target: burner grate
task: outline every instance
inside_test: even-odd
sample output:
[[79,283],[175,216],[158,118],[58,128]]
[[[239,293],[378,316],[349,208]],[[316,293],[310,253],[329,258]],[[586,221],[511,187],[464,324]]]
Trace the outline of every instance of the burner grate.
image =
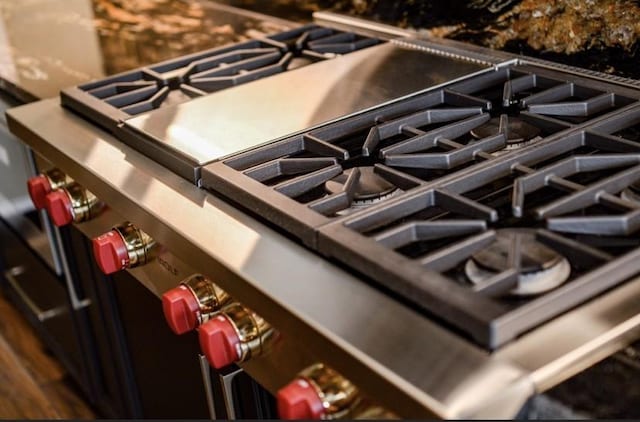
[[[589,87],[582,81],[569,81],[560,74],[529,66],[515,66],[490,72],[347,119],[229,158],[222,163],[211,164],[204,177],[204,184],[233,198],[237,196],[251,209],[271,209],[270,214],[283,214],[280,210],[284,203],[294,217],[316,214],[312,219],[319,224],[349,215],[379,203],[391,200],[456,171],[465,170],[541,142],[550,137],[578,126],[572,119],[589,119],[601,112],[615,110],[632,103],[633,99],[605,87]],[[373,171],[374,176],[395,187],[393,194],[381,194],[373,200],[364,202],[356,200],[364,168],[368,178]],[[312,237],[303,240],[313,244],[314,232],[307,227],[293,234]],[[607,107],[593,107],[604,95],[610,100]],[[256,195],[247,195],[243,192],[248,185]]]
[[[406,301],[452,325],[492,350],[568,309],[640,272],[636,262],[640,254],[635,234],[640,228],[640,202],[635,200],[640,182],[640,142],[633,136],[640,121],[640,93],[527,65],[503,68],[406,99],[208,165],[203,172],[204,186],[227,196],[302,239],[324,255],[340,261]],[[380,198],[362,207],[353,207],[361,178],[372,173],[385,181],[379,185]]]
[[249,41],[212,49],[131,71],[62,91],[61,95],[62,103],[108,129],[112,129],[119,121],[162,107],[186,102],[194,98],[297,68],[316,62],[329,59],[378,44],[382,40],[348,32],[344,32],[315,25],[307,25],[301,27]]
[[[490,348],[499,346],[546,320],[640,272],[640,266],[632,260],[640,256],[637,238],[640,203],[621,196],[622,192],[637,184],[640,179],[640,143],[607,134],[624,130],[640,120],[640,107],[634,106],[611,118],[524,149],[517,154],[502,156],[464,174],[423,185],[410,195],[390,201],[343,220],[320,228],[320,251],[350,265],[400,294],[406,299],[454,324]],[[543,244],[568,261],[570,268],[532,272],[523,270],[531,263],[532,243],[514,235],[512,244],[494,252],[504,230],[509,232],[526,230],[534,233],[536,242]],[[497,268],[478,259],[497,260],[486,252],[491,249],[500,260],[499,271],[489,271],[483,267]],[[551,200],[538,191],[545,188],[556,190]],[[471,310],[459,305],[479,299],[484,298]],[[450,287],[455,298],[434,294]],[[487,300],[495,307],[484,309]],[[537,287],[531,281],[541,280]]]

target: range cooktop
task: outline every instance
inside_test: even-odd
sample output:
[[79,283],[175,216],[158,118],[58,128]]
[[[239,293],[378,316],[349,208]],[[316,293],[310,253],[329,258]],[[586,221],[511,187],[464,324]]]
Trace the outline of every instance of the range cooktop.
[[115,134],[120,139],[186,178],[198,184],[202,165],[250,148],[424,89],[432,87],[487,67],[476,63],[444,57],[401,46],[376,38],[314,25],[308,25],[260,39],[211,50],[129,72],[62,91],[62,104],[81,114]]
[[203,187],[227,196],[243,208],[285,230],[325,256],[355,270],[404,301],[446,323],[489,349],[496,348],[542,323],[640,272],[640,241],[636,235],[640,225],[640,137],[640,91],[532,65],[512,63],[478,75],[370,110],[207,165],[203,170]]
[[640,273],[640,242],[636,237],[640,224],[640,89],[520,59],[493,65],[469,55],[446,54],[406,41],[388,41],[310,24],[262,39],[208,51],[66,90],[62,94],[62,103],[111,131],[115,136],[188,180],[226,198],[245,211],[296,238],[325,257],[358,274],[381,289],[489,349],[495,349],[557,315]]

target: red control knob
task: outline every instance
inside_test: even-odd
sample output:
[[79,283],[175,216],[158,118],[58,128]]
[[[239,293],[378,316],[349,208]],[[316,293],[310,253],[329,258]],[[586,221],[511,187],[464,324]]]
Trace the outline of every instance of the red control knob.
[[45,205],[49,215],[54,224],[58,227],[63,227],[73,222],[74,216],[72,202],[66,192],[62,191],[55,191],[46,195],[45,201]]
[[27,184],[28,192],[36,209],[43,209],[46,205],[46,197],[52,190],[51,184],[46,176],[42,175],[39,175],[28,179]]
[[125,242],[117,230],[112,230],[92,240],[94,256],[101,270],[108,275],[124,269],[128,267],[130,262],[129,255]]
[[241,352],[239,348],[240,342],[239,336],[232,322],[225,315],[218,315],[218,316],[202,325],[199,330],[199,339],[201,348],[207,359],[212,366],[217,369],[223,368],[241,359]]
[[277,396],[277,403],[279,415],[281,419],[297,420],[298,419],[321,419],[325,412],[324,406],[322,401],[314,387],[305,378],[298,378],[278,391]]
[[190,289],[183,285],[179,286],[164,293],[162,297],[163,309],[166,320],[173,332],[177,334],[182,334],[191,331],[197,327],[198,322],[197,315],[200,310],[198,301]]

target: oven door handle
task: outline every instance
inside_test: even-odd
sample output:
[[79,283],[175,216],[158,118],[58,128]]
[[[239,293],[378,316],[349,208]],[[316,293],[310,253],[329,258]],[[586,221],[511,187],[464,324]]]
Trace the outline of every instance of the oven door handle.
[[219,372],[219,378],[228,420],[237,420],[235,401],[233,395],[232,383],[235,377],[242,373],[243,369],[240,367],[232,367],[229,369],[224,369]]
[[91,301],[87,298],[83,299],[79,299],[79,298],[72,280],[71,275],[70,268],[65,254],[61,236],[58,228],[54,226],[55,233],[55,237],[58,248],[60,260],[63,268],[63,274],[62,276],[65,282],[67,288],[68,294],[73,310],[76,311],[80,310],[90,305]]
[[201,354],[198,356],[201,370],[207,403],[208,408],[211,420],[217,420],[216,414],[213,389],[212,385],[211,372],[210,366],[205,356]]
[[17,278],[19,276],[25,273],[26,269],[22,266],[17,266],[4,271],[4,277],[18,295],[22,301],[36,317],[41,323],[64,313],[65,311],[65,306],[60,306],[45,310],[41,309],[28,295],[21,286]]

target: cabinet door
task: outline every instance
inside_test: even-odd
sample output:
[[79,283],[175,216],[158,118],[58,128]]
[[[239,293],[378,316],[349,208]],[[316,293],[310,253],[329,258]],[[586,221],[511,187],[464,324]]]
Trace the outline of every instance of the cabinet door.
[[143,418],[205,419],[209,418],[209,413],[201,369],[198,358],[200,351],[196,332],[178,336],[169,329],[165,321],[160,299],[124,270],[112,276],[112,284],[131,362],[135,380],[140,398]]
[[78,327],[73,308],[68,298],[64,281],[53,273],[50,268],[31,251],[16,234],[0,219],[0,255],[2,255],[4,287],[8,295],[35,328],[45,343],[62,363],[88,396],[91,397],[91,390],[86,367],[85,357],[79,336]]
[[88,323],[87,335],[93,343],[95,360],[94,382],[96,391],[96,405],[104,418],[132,418],[140,416],[139,402],[121,324],[117,310],[111,279],[103,275],[96,265],[92,254],[90,241],[75,226],[71,226],[65,238],[65,244],[72,253],[72,258],[78,283],[78,291],[90,300],[90,305],[87,309]]

